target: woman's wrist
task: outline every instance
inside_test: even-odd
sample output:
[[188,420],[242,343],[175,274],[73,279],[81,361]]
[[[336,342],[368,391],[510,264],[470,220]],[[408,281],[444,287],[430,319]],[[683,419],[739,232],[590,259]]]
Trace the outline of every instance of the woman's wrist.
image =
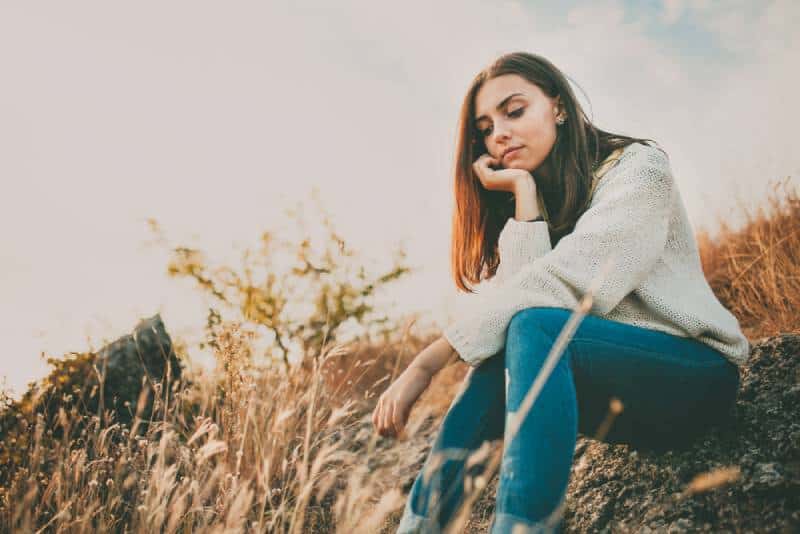
[[513,192],[515,196],[528,193],[535,192],[535,181],[530,173],[526,173],[528,174],[518,177],[514,184],[514,188]]
[[537,200],[536,191],[536,186],[532,176],[525,176],[524,178],[517,181],[514,188],[515,204],[515,219],[519,221],[529,221],[540,216]]

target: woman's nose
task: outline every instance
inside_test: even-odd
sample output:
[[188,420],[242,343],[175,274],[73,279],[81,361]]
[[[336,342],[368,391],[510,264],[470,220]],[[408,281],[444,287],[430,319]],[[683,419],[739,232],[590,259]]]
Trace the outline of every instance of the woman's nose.
[[494,126],[494,139],[496,143],[499,140],[508,138],[509,134],[509,131],[506,125],[502,123],[499,123]]

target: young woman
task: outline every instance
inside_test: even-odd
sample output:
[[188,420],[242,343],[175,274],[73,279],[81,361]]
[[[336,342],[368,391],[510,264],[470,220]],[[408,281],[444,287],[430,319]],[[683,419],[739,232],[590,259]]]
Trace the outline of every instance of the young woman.
[[[394,437],[403,429],[412,406],[435,374],[455,355],[471,365],[463,386],[447,412],[424,466],[411,488],[398,532],[439,532],[449,523],[485,465],[466,460],[487,441],[504,439],[492,533],[553,531],[562,527],[559,509],[566,492],[578,431],[592,437],[605,417],[612,397],[624,406],[604,440],[659,448],[678,447],[729,415],[739,384],[739,368],[747,359],[750,347],[735,318],[716,298],[705,280],[694,235],[665,152],[647,141],[599,130],[585,116],[564,75],[545,58],[527,52],[503,55],[476,76],[464,99],[460,117],[454,186],[456,205],[453,221],[452,264],[457,288],[474,293],[467,285],[492,280],[474,297],[474,309],[446,328],[442,337],[423,350],[380,398],[372,419],[379,434]],[[555,340],[588,293],[590,306],[537,395],[526,416],[511,434],[509,424],[542,369]]]

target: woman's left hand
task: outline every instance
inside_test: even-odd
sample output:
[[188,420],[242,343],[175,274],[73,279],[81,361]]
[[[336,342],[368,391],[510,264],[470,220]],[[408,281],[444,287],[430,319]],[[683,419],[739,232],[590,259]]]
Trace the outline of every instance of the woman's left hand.
[[473,168],[485,189],[496,191],[504,191],[515,193],[522,182],[528,180],[535,185],[535,182],[530,172],[524,169],[518,169],[512,168],[495,170],[490,168],[490,164],[496,166],[500,164],[499,160],[486,153],[478,158],[473,164]]
[[396,437],[400,435],[406,423],[412,407],[419,397],[430,384],[433,376],[426,370],[418,366],[411,365],[404,371],[380,397],[372,416],[372,422],[379,435]]

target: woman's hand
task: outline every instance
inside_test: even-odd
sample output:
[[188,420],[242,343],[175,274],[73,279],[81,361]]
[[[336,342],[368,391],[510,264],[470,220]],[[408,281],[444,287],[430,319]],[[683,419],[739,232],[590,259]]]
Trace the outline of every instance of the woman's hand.
[[380,435],[397,437],[405,426],[412,406],[428,386],[433,378],[430,372],[419,366],[411,365],[402,373],[380,397],[377,405],[372,415],[373,424]]
[[528,180],[535,186],[535,182],[530,172],[524,169],[516,169],[514,168],[495,170],[489,166],[500,166],[500,161],[489,154],[485,153],[478,158],[473,164],[473,168],[485,189],[490,190],[504,191],[515,193],[523,182]]

